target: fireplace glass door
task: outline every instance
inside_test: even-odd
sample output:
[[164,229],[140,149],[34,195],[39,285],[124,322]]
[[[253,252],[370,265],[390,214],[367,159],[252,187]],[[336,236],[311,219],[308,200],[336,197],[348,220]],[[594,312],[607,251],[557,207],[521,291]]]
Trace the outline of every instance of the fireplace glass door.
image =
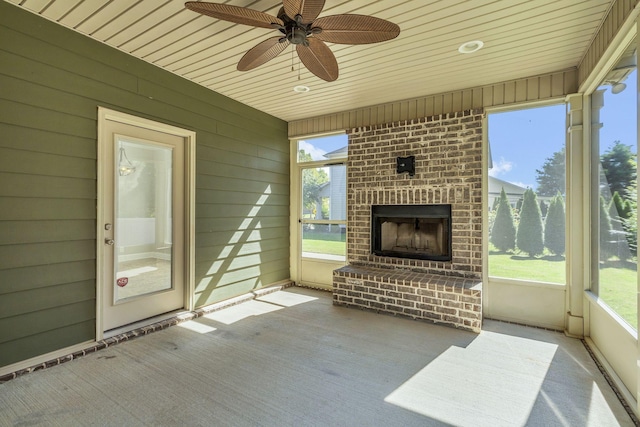
[[445,261],[451,260],[451,205],[374,205],[372,209],[372,252],[376,255],[403,258],[410,258],[426,260]]

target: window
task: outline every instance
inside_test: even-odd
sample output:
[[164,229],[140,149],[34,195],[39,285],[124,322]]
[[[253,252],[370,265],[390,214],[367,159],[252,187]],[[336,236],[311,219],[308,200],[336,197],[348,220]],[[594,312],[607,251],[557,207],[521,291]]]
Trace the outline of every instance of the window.
[[628,324],[637,329],[637,157],[637,76],[635,42],[632,42],[595,92],[591,95],[592,139],[592,243],[592,290]]
[[346,135],[342,134],[298,141],[298,154],[297,159],[300,167],[301,187],[301,207],[302,241],[301,248],[303,257],[344,261],[346,257],[346,164],[348,139]]
[[489,153],[488,166],[489,254],[488,268],[489,276],[538,282],[565,283],[565,127],[565,105],[553,105],[512,111],[492,113],[488,116]]

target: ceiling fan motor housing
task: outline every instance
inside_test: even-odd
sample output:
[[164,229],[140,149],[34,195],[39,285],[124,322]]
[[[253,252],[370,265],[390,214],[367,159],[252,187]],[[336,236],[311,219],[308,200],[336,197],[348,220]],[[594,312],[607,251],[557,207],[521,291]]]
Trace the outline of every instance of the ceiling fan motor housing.
[[289,29],[286,35],[287,40],[291,43],[295,45],[302,44],[308,46],[307,35],[307,30],[303,28],[297,27]]
[[309,46],[309,43],[307,37],[313,34],[318,34],[323,30],[318,27],[311,27],[311,24],[304,24],[302,20],[304,18],[300,15],[296,15],[293,19],[286,14],[283,7],[278,14],[278,18],[282,20],[285,26],[279,26],[279,30],[286,36],[281,39],[283,43],[285,40],[290,42],[291,44]]

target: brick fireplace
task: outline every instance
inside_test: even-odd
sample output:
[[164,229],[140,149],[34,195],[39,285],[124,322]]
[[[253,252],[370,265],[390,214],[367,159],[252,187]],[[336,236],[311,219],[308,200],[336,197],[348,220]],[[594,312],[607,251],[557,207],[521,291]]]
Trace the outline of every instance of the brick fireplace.
[[[333,300],[335,305],[350,306],[435,322],[478,332],[481,326],[482,228],[482,110],[473,110],[408,121],[353,129],[349,131],[349,147],[347,165],[347,213],[348,221],[347,266],[333,272]],[[386,252],[374,249],[372,238],[373,212],[396,206],[443,206],[450,211],[450,255],[438,258],[397,255],[396,249],[409,243],[388,243],[395,249]],[[398,158],[415,156],[415,173],[397,172]],[[410,228],[404,219],[398,222],[397,228]],[[421,223],[422,229],[429,229]]]

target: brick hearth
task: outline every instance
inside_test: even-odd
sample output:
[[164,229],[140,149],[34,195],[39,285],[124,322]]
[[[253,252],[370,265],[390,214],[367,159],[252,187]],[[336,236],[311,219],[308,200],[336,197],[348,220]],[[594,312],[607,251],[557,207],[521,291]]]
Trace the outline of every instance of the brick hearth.
[[[433,321],[478,332],[481,326],[482,226],[482,110],[473,110],[410,121],[353,129],[349,133],[347,192],[348,237],[347,242],[347,266],[334,272],[334,304],[352,306]],[[376,256],[371,253],[371,205],[451,204],[452,220],[452,261],[446,262]],[[415,155],[416,169],[414,177],[396,172],[396,158]]]

